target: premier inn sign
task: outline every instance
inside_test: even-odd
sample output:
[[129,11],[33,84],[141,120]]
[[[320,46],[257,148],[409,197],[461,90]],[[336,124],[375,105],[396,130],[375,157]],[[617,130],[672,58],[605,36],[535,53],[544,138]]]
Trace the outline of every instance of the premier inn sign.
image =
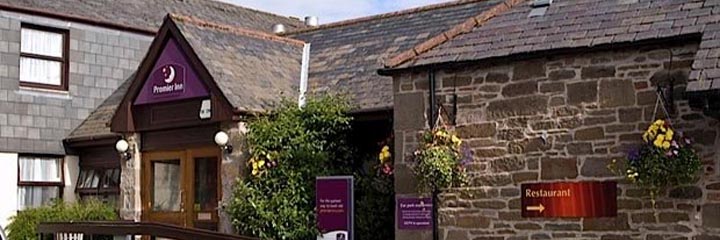
[[207,89],[199,79],[198,75],[190,65],[187,56],[179,47],[176,39],[169,39],[160,55],[153,66],[152,71],[146,80],[134,104],[136,105],[165,102],[209,96]]

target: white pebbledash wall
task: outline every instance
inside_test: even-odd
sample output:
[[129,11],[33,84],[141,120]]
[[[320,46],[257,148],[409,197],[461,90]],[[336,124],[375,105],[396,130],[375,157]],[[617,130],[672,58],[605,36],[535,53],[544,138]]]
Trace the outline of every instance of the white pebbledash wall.
[[2,193],[2,197],[0,199],[0,224],[4,229],[9,222],[9,218],[17,213],[17,196],[18,158],[18,153],[4,153],[0,152],[0,163],[2,163],[2,167],[0,167],[0,175],[4,181],[0,181],[0,193]]
[[[2,167],[0,167],[0,175],[4,181],[0,181],[0,193],[2,196],[0,199],[0,225],[4,230],[10,222],[10,218],[16,214],[18,209],[18,202],[17,198],[18,190],[18,185],[17,181],[18,177],[18,153],[6,153],[0,152],[0,163],[2,163]],[[64,179],[63,196],[62,197],[65,202],[74,202],[78,199],[75,193],[75,189],[79,171],[78,156],[65,156],[64,159],[63,169]]]

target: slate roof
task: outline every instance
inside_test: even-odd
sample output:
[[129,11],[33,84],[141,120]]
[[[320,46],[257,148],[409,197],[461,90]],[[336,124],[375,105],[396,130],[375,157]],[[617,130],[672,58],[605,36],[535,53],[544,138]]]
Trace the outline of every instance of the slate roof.
[[324,25],[317,28],[310,28],[288,33],[286,36],[302,40],[311,43],[309,82],[309,90],[315,92],[336,92],[349,94],[363,110],[383,109],[393,107],[392,79],[378,75],[377,70],[382,68],[387,59],[453,27],[471,17],[479,14],[502,1],[499,0],[464,0],[407,10]]
[[172,15],[172,18],[203,64],[208,70],[229,102],[238,110],[248,112],[261,112],[269,110],[283,98],[297,99],[299,84],[300,80],[303,49],[304,43],[300,41],[275,36],[207,22],[196,18]]
[[135,77],[134,73],[123,83],[106,99],[76,128],[70,133],[66,139],[77,139],[94,137],[111,136],[116,134],[112,133],[110,127],[110,123],[114,115],[115,111],[119,106],[132,81]]
[[12,8],[25,8],[78,17],[95,21],[101,21],[155,31],[161,26],[164,16],[170,13],[185,15],[190,15],[218,23],[267,32],[271,32],[274,24],[281,23],[292,29],[304,27],[304,23],[300,20],[221,2],[212,0],[50,0],[0,0],[0,9],[4,6]]
[[441,63],[471,61],[547,50],[586,47],[620,43],[624,43],[694,34],[702,34],[702,41],[693,66],[690,80],[698,80],[688,84],[688,91],[701,91],[711,89],[720,89],[720,71],[718,67],[720,50],[720,1],[709,0],[555,0],[542,17],[527,17],[532,8],[529,0],[521,3],[462,34],[456,36],[446,41],[438,41],[425,51],[395,62],[386,67],[398,69],[424,66]]
[[[171,15],[171,19],[196,53],[202,63],[210,73],[229,102],[239,111],[252,112],[259,112],[268,110],[285,97],[293,99],[297,97],[297,91],[299,83],[304,43],[296,40],[284,38],[264,33],[209,22],[195,18],[177,15]],[[90,114],[88,118],[69,134],[68,139],[78,139],[93,136],[104,136],[113,134],[110,129],[110,123],[115,112],[127,92],[134,76],[124,83],[94,111]]]

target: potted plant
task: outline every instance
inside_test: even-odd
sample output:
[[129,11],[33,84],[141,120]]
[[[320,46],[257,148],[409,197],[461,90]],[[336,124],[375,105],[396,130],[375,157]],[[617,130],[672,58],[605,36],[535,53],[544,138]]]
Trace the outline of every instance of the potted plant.
[[701,167],[700,159],[695,151],[692,147],[692,141],[689,137],[676,133],[669,121],[661,120],[657,120],[650,125],[643,135],[643,144],[636,149],[630,152],[627,157],[627,162],[621,165],[615,159],[608,167],[615,173],[623,176],[632,183],[644,189],[647,189],[654,204],[656,198],[665,188],[681,185],[694,183],[697,179],[697,175]]
[[471,153],[469,149],[463,147],[462,140],[453,132],[444,127],[440,127],[435,129],[425,131],[421,136],[422,140],[419,147],[413,154],[413,170],[419,182],[420,190],[424,192],[431,191],[436,191],[444,188],[459,187],[465,184],[467,180],[465,165],[471,160]]

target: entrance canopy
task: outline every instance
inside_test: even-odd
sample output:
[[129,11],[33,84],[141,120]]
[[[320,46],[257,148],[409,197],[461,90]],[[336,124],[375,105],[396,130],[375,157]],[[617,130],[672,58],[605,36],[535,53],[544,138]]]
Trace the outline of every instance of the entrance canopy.
[[[112,132],[134,132],[140,130],[164,128],[148,119],[156,119],[159,111],[191,112],[184,116],[172,116],[174,121],[204,122],[218,122],[231,120],[234,115],[268,111],[284,98],[296,99],[301,75],[301,68],[304,43],[300,41],[204,21],[196,18],[176,15],[168,15],[165,21],[118,107],[112,120]],[[201,117],[199,111],[207,111],[208,117]],[[179,127],[176,123],[166,127]],[[159,105],[163,109],[152,108]],[[168,106],[171,102],[177,105]]]

